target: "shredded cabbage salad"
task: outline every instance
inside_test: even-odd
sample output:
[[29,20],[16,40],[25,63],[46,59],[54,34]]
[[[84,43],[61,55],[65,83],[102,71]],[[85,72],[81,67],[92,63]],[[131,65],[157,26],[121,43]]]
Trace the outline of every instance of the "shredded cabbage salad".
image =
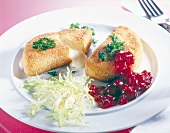
[[[40,76],[32,77],[28,78],[23,87],[24,88],[28,89],[30,91],[33,98],[36,102],[29,105],[31,108],[29,111],[29,116],[33,116],[38,112],[40,108],[44,106],[50,109],[48,118],[49,117],[57,121],[59,126],[64,126],[66,122],[70,121],[74,121],[75,125],[79,123],[86,123],[83,119],[84,114],[85,116],[85,110],[90,106],[95,104],[93,97],[88,93],[89,91],[89,87],[88,87],[92,80],[87,77],[82,77],[82,78],[74,76],[73,76],[69,68],[67,67],[65,76],[64,74],[63,76],[60,72],[57,79],[53,77],[49,79],[45,79],[38,77]],[[86,101],[85,103],[85,98],[87,99]]]

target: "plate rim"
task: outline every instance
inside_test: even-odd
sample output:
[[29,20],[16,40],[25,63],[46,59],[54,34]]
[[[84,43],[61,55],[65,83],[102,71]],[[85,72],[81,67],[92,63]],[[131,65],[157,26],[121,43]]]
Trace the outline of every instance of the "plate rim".
[[[5,35],[4,33],[0,38],[0,41],[2,37],[8,36],[9,33],[7,33],[13,30],[15,30],[15,27],[17,28],[17,26],[14,26],[14,28],[9,29],[6,33],[5,31]],[[64,11],[67,10],[74,9],[72,10],[77,9],[79,8],[71,8],[67,9],[60,9]],[[55,12],[58,11],[57,9],[56,11],[51,11],[46,13],[42,13],[44,14],[47,14],[51,12]],[[40,15],[37,15],[35,16],[30,18],[26,20],[25,21],[29,20],[29,22],[31,18],[33,18],[37,16],[38,16]],[[19,25],[23,22],[20,23],[16,25]],[[165,33],[163,30],[162,33],[164,32]],[[85,7],[84,9],[86,9]],[[149,21],[148,23],[150,23]],[[81,7],[81,9],[82,9],[82,8]],[[3,109],[3,108],[2,107],[2,109]],[[25,122],[24,121],[24,123],[25,123]],[[42,15],[41,13],[40,16],[41,14]]]

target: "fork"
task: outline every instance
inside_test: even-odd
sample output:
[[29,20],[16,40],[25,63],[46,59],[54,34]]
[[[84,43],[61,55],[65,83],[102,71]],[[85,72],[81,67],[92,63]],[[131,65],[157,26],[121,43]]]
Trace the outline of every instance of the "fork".
[[145,12],[147,16],[147,18],[154,22],[155,22],[165,29],[170,33],[170,21],[169,19],[157,5],[153,0],[138,0],[141,6]]

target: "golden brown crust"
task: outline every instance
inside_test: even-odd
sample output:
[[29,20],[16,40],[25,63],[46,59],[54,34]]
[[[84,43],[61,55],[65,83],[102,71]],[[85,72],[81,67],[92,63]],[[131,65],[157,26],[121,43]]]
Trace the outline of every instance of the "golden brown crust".
[[44,51],[38,49],[38,50],[32,48],[32,44],[40,38],[44,37],[48,37],[55,34],[55,33],[53,34],[49,33],[51,34],[46,34],[36,37],[27,43],[24,50],[22,60],[23,67],[25,72],[28,76],[34,76],[34,75],[43,73],[47,71],[61,66],[65,64],[67,64],[71,62],[71,59],[69,55],[69,48],[68,46],[63,44],[59,41],[58,40],[54,40],[56,44],[56,46],[55,48],[51,48]]
[[118,27],[114,29],[116,30],[113,31],[113,35],[114,33],[123,43],[124,41],[124,46],[126,51],[128,51],[132,52],[135,57],[135,64],[132,66],[133,70],[136,70],[140,65],[142,61],[143,45],[141,40],[138,36],[137,34],[127,27],[121,26]]
[[[48,33],[41,35],[35,37],[28,42],[27,43],[24,49],[23,55],[22,58],[22,62],[25,73],[29,76],[34,76],[38,74],[41,74],[45,72],[64,65],[68,64],[72,62],[72,60],[70,57],[70,45],[77,45],[78,47],[81,46],[82,50],[87,53],[91,44],[92,37],[91,30],[82,29],[84,30],[78,29],[68,29],[58,32]],[[33,42],[37,41],[41,38],[43,38],[45,37],[49,38],[55,41],[56,45],[56,47],[48,49],[44,51],[37,49],[32,48]],[[69,38],[69,40],[66,39]],[[66,42],[64,41],[67,40]],[[69,42],[69,46],[68,44]]]
[[[114,75],[114,71],[113,62],[111,61],[106,61],[104,62],[99,59],[98,55],[99,51],[103,51],[103,47],[112,42],[113,41],[109,38],[111,37],[107,37],[105,41],[94,51],[86,61],[85,68],[85,72],[87,76],[89,76],[94,79],[103,81],[107,81],[112,79]],[[135,62],[136,63],[132,66],[133,70],[137,69],[141,63],[142,59],[142,55],[143,49],[142,43],[139,37],[130,29],[124,26],[118,26],[120,27],[116,27],[111,34],[115,34],[124,44],[125,50],[130,51],[132,52],[136,59]]]
[[108,62],[104,61],[105,62],[101,61],[101,60],[98,56],[99,51],[103,51],[103,47],[106,46],[106,45],[111,43],[111,41],[110,37],[106,37],[108,38],[94,51],[86,61],[85,67],[85,71],[86,75],[91,77],[91,78],[104,81],[112,78],[113,77],[114,69],[114,68],[111,61],[106,61]]

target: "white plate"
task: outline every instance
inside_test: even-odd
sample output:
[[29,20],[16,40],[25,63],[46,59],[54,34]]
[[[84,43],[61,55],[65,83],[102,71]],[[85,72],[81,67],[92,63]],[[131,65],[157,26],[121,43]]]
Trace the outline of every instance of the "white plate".
[[[170,87],[167,74],[170,73],[169,66],[170,68],[170,62],[167,61],[167,58],[170,54],[168,50],[170,47],[168,44],[170,41],[170,37],[168,33],[161,28],[149,21],[129,13],[121,12],[111,9],[85,8],[78,8],[66,9],[50,12],[40,15],[34,17],[20,23],[9,30],[0,37],[0,44],[3,46],[0,50],[0,85],[3,90],[0,94],[1,99],[0,104],[3,109],[12,116],[21,121],[28,124],[45,130],[61,132],[98,132],[115,131],[131,127],[145,121],[160,112],[168,106],[170,93],[169,89]],[[100,44],[112,30],[115,26],[123,25],[127,26],[133,30],[146,42],[144,45],[144,59],[140,70],[146,69],[152,72],[155,80],[151,88],[143,95],[136,100],[124,106],[116,108],[116,107],[102,113],[90,112],[93,115],[87,115],[83,118],[90,123],[86,125],[80,125],[75,127],[71,126],[67,127],[59,127],[51,120],[45,117],[47,113],[47,110],[42,110],[37,116],[30,118],[27,114],[28,108],[24,105],[29,103],[29,99],[26,93],[19,88],[14,86],[18,86],[25,76],[19,74],[25,74],[20,71],[18,65],[22,55],[23,45],[25,41],[37,34],[50,31],[58,30],[64,28],[75,22],[77,22],[91,26],[96,30],[96,39],[99,39],[98,45]],[[10,73],[11,66],[12,64],[12,73]],[[12,79],[13,78],[14,83],[13,85]],[[12,61],[14,57],[14,63]]]

